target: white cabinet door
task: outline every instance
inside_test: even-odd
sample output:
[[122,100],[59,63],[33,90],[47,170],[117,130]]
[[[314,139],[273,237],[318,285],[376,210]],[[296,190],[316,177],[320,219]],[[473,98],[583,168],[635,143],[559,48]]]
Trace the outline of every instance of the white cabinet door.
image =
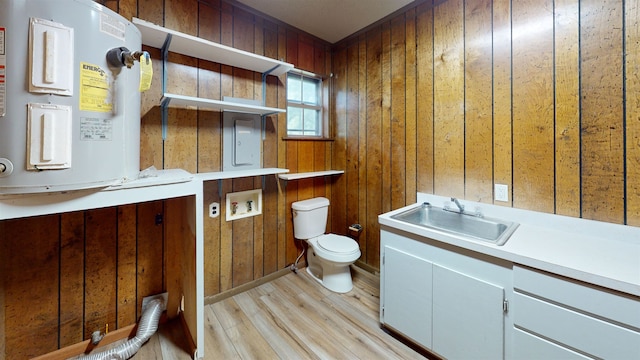
[[448,359],[504,359],[504,315],[503,310],[504,288],[441,266],[433,263],[433,350]]
[[400,332],[405,336],[426,347],[431,349],[432,297],[432,263],[426,260],[388,246],[384,246],[383,251],[384,261],[383,272],[382,317],[384,324]]

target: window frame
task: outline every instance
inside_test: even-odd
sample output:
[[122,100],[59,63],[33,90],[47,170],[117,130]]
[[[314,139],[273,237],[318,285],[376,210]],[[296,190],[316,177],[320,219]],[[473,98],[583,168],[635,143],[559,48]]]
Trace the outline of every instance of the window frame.
[[[298,140],[302,139],[311,140],[330,140],[329,128],[326,109],[326,103],[327,95],[326,93],[328,89],[325,78],[319,75],[300,70],[292,70],[287,73],[286,101],[287,112],[286,123],[286,133],[283,139],[287,139]],[[301,109],[302,113],[307,109],[318,111],[318,116],[317,133],[312,135],[306,134],[289,134],[289,107]],[[318,99],[316,104],[305,103],[304,100],[298,101],[289,99],[289,76],[299,77],[302,86],[305,78],[317,81]],[[304,98],[303,93],[300,97]],[[304,125],[304,117],[302,121]],[[300,131],[304,131],[304,126],[302,130]]]

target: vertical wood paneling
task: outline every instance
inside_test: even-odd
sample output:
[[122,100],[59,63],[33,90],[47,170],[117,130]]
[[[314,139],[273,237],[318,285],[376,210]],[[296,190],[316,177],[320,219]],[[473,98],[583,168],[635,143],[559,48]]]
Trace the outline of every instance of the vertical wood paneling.
[[[263,238],[263,248],[261,249],[262,259],[262,271],[264,275],[270,274],[278,270],[278,260],[279,256],[278,241],[278,224],[279,198],[277,176],[269,176],[264,178],[265,187],[263,190],[263,226],[262,230]],[[280,138],[278,131],[278,115],[270,116],[265,119],[265,139],[263,142],[263,167],[278,167],[278,143]],[[278,44],[277,27],[267,21],[263,22],[264,30],[263,39],[265,56],[277,58],[278,50]],[[267,80],[266,102],[267,106],[277,107],[279,94],[279,79],[270,75]]]
[[[357,44],[349,46],[346,50],[346,68],[345,91],[346,99],[344,112],[346,117],[346,124],[344,137],[346,141],[346,161],[345,168],[346,176],[341,177],[341,180],[346,180],[346,204],[344,214],[347,226],[361,221],[361,214],[359,211],[359,176],[361,169],[361,163],[359,160],[360,135],[359,130],[359,121],[360,113],[358,92],[359,94],[359,74],[360,70],[359,57],[359,46]],[[333,212],[340,215],[343,211],[341,209],[336,207]],[[340,63],[334,64],[336,69],[340,69]],[[339,193],[334,196],[340,197]],[[338,144],[335,145],[339,148]]]
[[391,94],[390,106],[391,118],[390,141],[390,160],[391,164],[389,171],[391,183],[390,185],[391,191],[390,208],[387,210],[383,205],[383,210],[386,211],[404,206],[406,198],[407,166],[406,158],[407,140],[406,127],[407,129],[406,108],[406,85],[407,81],[406,70],[406,46],[405,42],[407,37],[405,16],[404,14],[395,18],[391,21],[391,82],[390,86]]
[[185,19],[193,19],[197,18],[198,5],[197,0],[183,0],[181,1],[163,1],[164,11],[164,26],[171,29],[191,35],[197,35],[198,21],[185,21]]
[[581,3],[580,14],[581,33],[580,38],[581,74],[581,113],[582,193],[582,217],[617,223],[624,223],[624,157],[623,134],[624,128],[622,46],[622,30],[623,10],[621,1],[587,1]]
[[553,78],[553,1],[518,0],[513,2],[513,120],[513,206],[544,212],[554,213],[554,119]]
[[[358,205],[359,223],[365,227],[360,235],[360,247],[362,255],[361,260],[366,263],[370,263],[368,260],[368,251],[369,233],[376,233],[376,227],[369,228],[369,219],[367,213],[368,202],[367,197],[368,190],[367,183],[367,174],[368,170],[367,157],[367,140],[368,116],[369,112],[368,107],[368,95],[367,91],[368,75],[368,46],[365,33],[359,37],[358,61],[359,65],[358,70],[358,89],[359,93],[358,100],[358,140]],[[374,246],[371,251],[376,251]]]
[[464,198],[464,64],[463,23],[464,9],[462,0],[455,0],[445,2],[434,9],[434,25],[437,30],[434,34],[434,168],[434,190],[436,194]]
[[417,121],[417,82],[416,77],[417,73],[416,64],[416,13],[415,9],[410,9],[406,15],[406,40],[405,49],[406,53],[405,62],[405,92],[406,96],[405,109],[405,139],[406,143],[405,150],[405,181],[404,186],[405,200],[403,205],[416,202],[417,180]]
[[[165,284],[169,297],[167,304],[167,314],[170,316],[177,313],[184,295],[184,318],[189,329],[196,329],[196,309],[197,305],[196,292],[196,283],[195,248],[195,234],[191,226],[184,226],[195,222],[195,196],[182,198],[173,198],[165,201],[165,215],[168,221],[165,226],[165,239],[169,240],[164,245],[166,249],[164,256],[166,273]],[[190,334],[194,342],[198,334],[194,332]]]
[[[255,238],[253,230],[254,217],[249,217],[232,221],[233,230],[232,237],[232,259],[233,263],[232,282],[232,286],[235,287],[247,283],[253,279],[253,245]],[[233,180],[233,192],[250,190],[253,186],[253,178],[241,178]]]
[[580,119],[579,78],[579,4],[577,0],[555,0],[555,9],[555,112],[555,209],[557,214],[580,217]]
[[[163,165],[163,141],[162,136],[161,113],[160,107],[158,101],[162,96],[162,86],[153,85],[148,91],[141,93],[141,117],[140,140],[140,165],[141,169],[145,169],[151,166],[161,169]],[[152,61],[153,73],[152,84],[160,84],[162,77],[162,65],[160,61]],[[160,50],[143,46],[144,50],[149,52],[152,59],[160,59]]]
[[6,348],[6,359],[25,359],[55,350],[58,346],[58,337],[59,241],[59,215],[51,215],[27,219],[7,220],[2,247],[5,252],[6,268],[14,271],[4,274],[5,312],[4,325],[7,332],[5,336]]
[[[233,223],[225,220],[226,216],[226,199],[221,200],[221,205],[224,201],[225,206],[221,206],[221,213],[220,217],[222,218],[220,225],[220,247],[218,255],[214,252],[212,256],[219,256],[220,260],[220,280],[220,291],[225,291],[231,289],[233,280],[232,276],[233,270],[232,258],[233,254]],[[232,180],[223,180],[218,182],[219,186],[222,186],[222,194],[226,194],[232,191]]]
[[[221,238],[221,221],[224,221],[222,208],[226,206],[218,194],[218,181],[208,181],[204,182],[203,189],[204,202],[202,211],[206,214],[203,219],[204,242],[203,247],[205,249],[204,262],[204,288],[205,294],[216,294],[220,292]],[[219,216],[211,219],[208,215],[209,211],[209,204],[214,202],[220,203]]]
[[512,169],[513,165],[512,150],[512,110],[511,51],[511,0],[493,0],[493,30],[492,34],[493,46],[493,147],[493,183],[507,185],[509,190],[508,202],[493,202],[497,205],[511,206],[513,189],[512,178],[513,174]]
[[492,13],[491,0],[466,0],[465,5],[465,24],[464,28],[465,54],[465,73],[464,77],[465,93],[464,109],[465,113],[464,145],[465,179],[465,198],[471,200],[479,202],[492,202],[493,187],[492,148],[493,123],[492,114],[492,38],[491,19]]
[[[378,134],[381,144],[378,154],[380,158],[381,171],[377,174],[381,179],[381,187],[378,191],[382,192],[382,200],[379,204],[381,213],[391,210],[392,192],[392,179],[391,175],[392,171],[391,163],[392,153],[392,134],[391,113],[392,93],[391,88],[392,84],[391,73],[391,32],[390,23],[386,22],[382,24],[381,72],[381,79],[380,88],[382,95],[380,112],[381,118],[380,128]],[[372,230],[377,231],[377,224],[373,223]]]
[[[199,111],[197,115],[198,116],[197,139],[197,159],[198,163],[197,172],[204,172],[220,171],[222,167],[221,160],[221,143],[220,139],[222,135],[221,118],[221,113],[213,111]],[[202,60],[198,60],[198,96],[203,98],[221,100],[221,86],[220,65]],[[220,24],[221,20],[220,11],[209,6],[199,3],[198,6],[198,36],[202,38],[215,42],[220,42]]]
[[195,288],[192,288],[195,281],[195,257],[195,235],[189,226],[183,225],[193,222],[195,199],[191,198],[175,198],[164,201],[164,205],[166,222],[164,228],[164,239],[163,246],[165,250],[163,255],[164,265],[163,290],[168,291],[167,314],[169,315],[177,313],[184,295],[185,309],[185,319],[189,319],[195,311]]
[[136,266],[137,261],[136,216],[137,209],[136,205],[125,205],[117,208],[118,223],[117,229],[117,325],[118,328],[129,325],[137,321],[137,311],[136,307],[137,303],[136,282],[130,280],[136,278],[137,271]]
[[133,17],[137,17],[137,1],[135,0],[119,0],[118,3],[118,13],[130,21]]
[[60,348],[80,342],[85,339],[83,331],[84,327],[84,286],[85,260],[84,256],[85,246],[84,242],[85,236],[85,217],[83,212],[73,212],[60,215],[60,284],[59,297],[60,305],[59,316],[60,320],[59,337]]
[[156,223],[156,216],[164,214],[164,206],[162,201],[156,201],[139,204],[137,207],[137,250],[138,254],[137,271],[137,303],[136,307],[139,316],[143,297],[163,292],[163,260],[164,228],[162,223]]
[[337,70],[334,74],[333,83],[333,99],[332,118],[335,119],[335,150],[334,155],[335,159],[334,164],[337,168],[345,169],[345,175],[338,177],[333,184],[332,195],[336,196],[332,201],[332,207],[337,210],[331,212],[333,226],[337,228],[341,224],[346,225],[348,211],[336,211],[342,209],[348,209],[349,201],[349,194],[357,194],[353,187],[349,189],[350,179],[358,179],[353,175],[353,171],[358,169],[354,164],[354,158],[350,158],[347,154],[349,150],[349,142],[347,138],[348,131],[347,128],[351,123],[347,111],[348,107],[347,103],[350,92],[348,88],[348,77],[352,75],[347,66],[347,49],[343,49],[333,54],[333,61],[336,65]]
[[[575,216],[611,221],[640,225],[640,103],[635,94],[640,91],[638,1],[606,2],[567,0],[544,1],[521,0],[445,1],[433,8],[429,0],[333,47],[223,1],[123,0],[104,2],[128,18],[134,16],[200,37],[291,62],[296,66],[322,75],[335,74],[326,100],[335,142],[286,141],[286,114],[266,118],[263,166],[313,171],[333,168],[347,170],[343,176],[285,183],[273,177],[265,177],[263,215],[239,224],[224,221],[224,209],[217,219],[205,218],[205,294],[213,295],[272,272],[293,261],[299,251],[293,238],[290,204],[304,197],[327,196],[331,200],[329,232],[344,233],[348,224],[360,221],[365,229],[360,239],[363,264],[379,267],[378,213],[412,202],[416,190],[489,202],[492,183],[508,184],[515,195],[513,206]],[[169,259],[171,252],[183,254],[193,251],[187,211],[193,199],[177,199],[168,205],[163,224],[155,225],[155,215],[165,213],[164,201],[84,212],[0,222],[0,335],[0,357],[19,358],[41,354],[80,340],[89,330],[82,326],[128,325],[137,314],[142,297],[167,290],[190,292],[192,264],[183,266]],[[160,121],[161,61],[154,61],[154,85],[141,99],[141,167],[182,168],[192,172],[220,171],[221,127],[219,113],[172,108],[169,114],[169,138],[162,142]],[[229,95],[262,100],[260,74],[171,54],[169,91],[216,99]],[[206,182],[204,212],[212,200],[224,204],[224,194],[233,190],[263,187],[262,178]],[[285,76],[267,78],[267,105],[286,107]],[[100,279],[103,274],[107,287],[88,286],[85,303],[82,279]],[[160,59],[159,50],[146,47],[154,59]],[[96,310],[99,301],[111,314]],[[173,294],[171,307],[177,306],[177,296]],[[37,267],[23,271],[26,263]],[[36,314],[28,313],[35,303]]]
[[626,186],[627,224],[640,227],[640,96],[636,95],[640,93],[640,0],[626,0],[625,5],[625,71],[625,86],[626,140]]
[[116,329],[117,277],[117,226],[117,213],[115,208],[107,208],[86,211],[85,216],[85,286],[84,290],[85,304],[84,338],[89,338],[94,331],[105,331],[107,323],[110,329]]
[[417,18],[416,60],[417,92],[419,99],[417,103],[417,126],[416,130],[417,138],[417,190],[423,192],[430,193],[434,192],[434,166],[433,109],[433,101],[434,97],[433,90],[434,47],[433,40],[433,11],[429,3],[418,7]]
[[[277,242],[278,246],[278,268],[282,268],[286,266],[287,262],[287,244],[292,242],[289,230],[292,226],[290,215],[289,204],[286,199],[286,191],[278,181],[279,190],[278,191],[278,238]],[[287,41],[286,30],[281,27],[277,27],[277,58],[282,59],[287,57]],[[287,164],[287,142],[279,138],[278,141],[278,167],[286,168]],[[286,93],[284,85],[279,85],[277,103],[279,108],[286,108]],[[280,136],[285,136],[286,132],[286,114],[279,114],[277,124],[278,134],[283,134]],[[286,84],[286,73],[279,77],[279,84]]]
[[[382,197],[384,196],[382,186],[382,143],[383,98],[382,89],[382,43],[383,37],[380,29],[367,34],[366,44],[366,142],[364,142],[366,154],[366,175],[363,181],[366,185],[366,217],[364,226],[368,230],[366,234],[366,255],[363,260],[367,263],[374,264],[379,263],[379,237],[377,219],[377,215],[382,213]],[[369,194],[377,194],[377,196],[369,196]]]
[[278,246],[278,222],[273,220],[278,218],[278,211],[279,207],[278,198],[278,183],[276,177],[267,177],[265,181],[265,187],[263,190],[263,234],[262,263],[262,267],[263,275],[270,274],[278,270],[279,249]]

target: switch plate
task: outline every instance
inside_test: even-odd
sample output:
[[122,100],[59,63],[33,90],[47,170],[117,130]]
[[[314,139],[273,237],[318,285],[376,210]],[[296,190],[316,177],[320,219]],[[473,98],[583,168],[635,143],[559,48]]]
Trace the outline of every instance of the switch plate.
[[508,191],[508,185],[500,184],[495,184],[494,187],[494,193],[495,201],[509,202]]

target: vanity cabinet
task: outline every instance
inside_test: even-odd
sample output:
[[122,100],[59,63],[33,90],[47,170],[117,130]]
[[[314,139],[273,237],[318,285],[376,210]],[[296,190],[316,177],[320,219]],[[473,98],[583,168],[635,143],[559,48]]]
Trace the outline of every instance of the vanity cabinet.
[[505,358],[509,343],[505,329],[512,327],[507,313],[509,296],[512,292],[510,263],[462,249],[452,247],[402,231],[389,231],[381,229],[381,279],[380,320],[383,326],[400,334],[430,351],[446,358],[475,358],[498,359]]
[[514,287],[513,319],[514,325],[513,342],[514,358],[521,359],[559,358],[572,359],[599,358],[612,359],[640,359],[640,298],[629,295],[615,292],[596,286],[519,265],[513,267]]

